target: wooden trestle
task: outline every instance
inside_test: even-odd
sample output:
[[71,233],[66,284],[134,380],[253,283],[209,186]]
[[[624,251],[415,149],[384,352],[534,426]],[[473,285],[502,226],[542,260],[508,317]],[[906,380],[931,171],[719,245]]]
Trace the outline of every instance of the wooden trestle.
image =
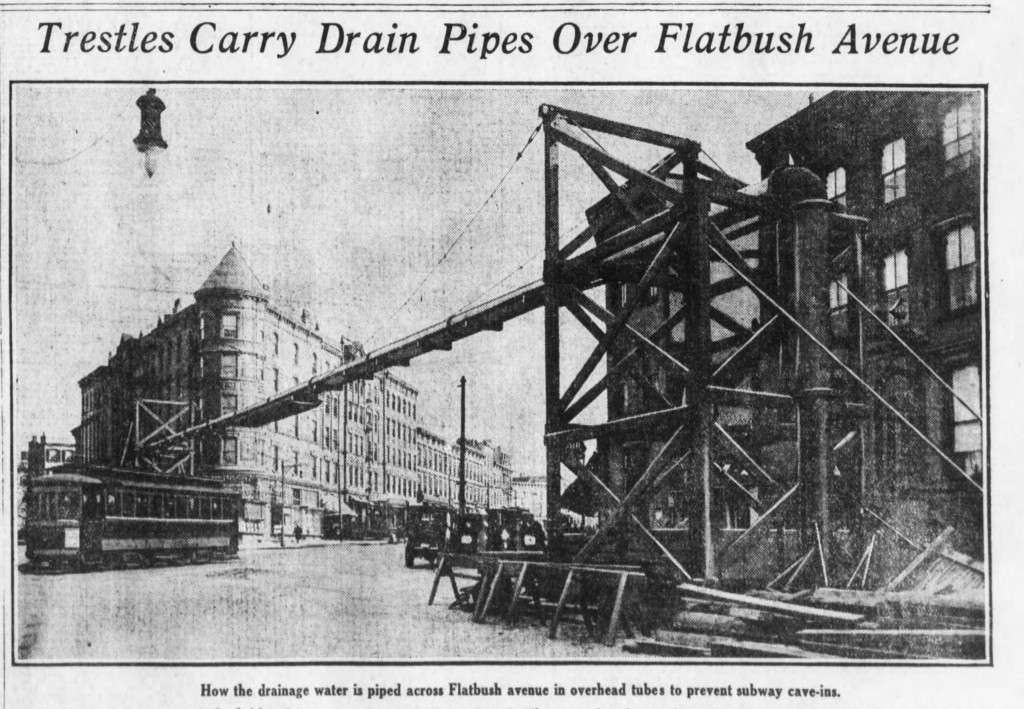
[[[472,608],[472,622],[483,623],[495,609],[508,625],[515,625],[524,609],[528,608],[547,625],[549,638],[556,638],[559,626],[568,615],[574,614],[592,636],[601,638],[606,645],[614,645],[620,630],[634,638],[634,604],[647,585],[647,575],[637,566],[588,565],[547,561],[543,552],[502,553],[446,554],[439,560],[428,601],[432,606],[443,578],[448,578],[453,592],[453,607]],[[546,600],[549,595],[544,589],[561,588],[556,605]],[[611,599],[610,607],[602,610],[597,599],[599,595]],[[470,580],[474,583],[464,588],[459,588],[458,579]],[[505,583],[506,598],[500,608],[497,602],[503,593],[501,588]]]

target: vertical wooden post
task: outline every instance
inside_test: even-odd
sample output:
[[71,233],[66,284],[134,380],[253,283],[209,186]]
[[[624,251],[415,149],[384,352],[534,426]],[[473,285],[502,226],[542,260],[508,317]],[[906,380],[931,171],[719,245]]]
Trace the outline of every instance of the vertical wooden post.
[[[867,417],[861,416],[858,420],[858,427],[860,458],[859,465],[859,481],[860,485],[858,505],[861,509],[868,503],[867,496],[869,471],[873,470],[873,463],[869,438],[872,434]],[[856,262],[856,278],[855,291],[862,300],[868,301],[868,288],[864,266],[864,250],[865,234],[860,226],[855,232]],[[867,381],[866,362],[866,346],[863,308],[857,308],[857,322],[858,374]],[[864,524],[860,524],[862,543]]]
[[700,488],[700,525],[697,530],[702,553],[704,578],[714,578],[717,574],[713,538],[711,474],[712,455],[711,450],[714,407],[706,391],[712,371],[712,338],[711,334],[710,257],[708,246],[708,236],[710,205],[706,191],[700,183],[697,172],[699,146],[695,146],[684,156],[683,163],[686,194],[693,208],[684,249],[687,280],[684,293],[685,321],[688,362],[691,369],[691,380],[688,385],[687,396],[688,404],[695,409],[694,448],[693,469]]
[[[543,274],[544,282],[544,315],[546,419],[545,432],[550,433],[560,430],[562,426],[562,412],[560,402],[560,344],[559,321],[560,294],[559,213],[559,179],[558,146],[548,130],[549,124],[554,114],[549,106],[541,105],[540,114],[545,126],[544,142],[545,233],[545,254]],[[549,539],[553,531],[557,533],[557,523],[561,507],[560,455],[556,446],[548,444],[546,452],[546,511]]]
[[[804,168],[789,167],[773,175],[770,190],[788,204],[790,212],[788,223],[794,257],[792,286],[796,319],[819,341],[826,342],[830,339],[828,285],[829,203],[825,197],[825,188],[819,177]],[[808,344],[797,348],[796,370],[797,374],[796,391],[801,414],[800,440],[801,484],[808,489],[805,512],[815,518],[820,535],[823,572],[827,575],[831,541],[830,479],[832,474],[832,448],[829,432],[829,416],[832,367],[823,349]],[[809,518],[804,524],[805,539],[810,529]],[[793,334],[799,342],[800,334]]]

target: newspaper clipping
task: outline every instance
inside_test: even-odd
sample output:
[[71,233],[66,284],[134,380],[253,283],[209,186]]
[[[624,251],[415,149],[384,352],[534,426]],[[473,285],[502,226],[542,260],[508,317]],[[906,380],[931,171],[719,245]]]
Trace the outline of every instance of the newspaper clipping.
[[2,400],[3,707],[169,707],[208,709],[834,707],[1018,707],[1020,543],[1013,527],[1021,497],[1019,431],[1009,404],[1020,399],[1020,246],[1012,220],[1021,150],[1017,31],[1024,15],[1012,2],[379,2],[368,3],[0,3],[0,232],[2,236]]

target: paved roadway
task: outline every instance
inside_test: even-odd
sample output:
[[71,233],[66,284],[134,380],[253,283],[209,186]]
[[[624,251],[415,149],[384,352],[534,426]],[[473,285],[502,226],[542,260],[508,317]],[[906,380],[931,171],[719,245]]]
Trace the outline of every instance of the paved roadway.
[[483,625],[471,623],[468,613],[447,609],[452,596],[449,583],[441,585],[435,606],[425,605],[434,573],[420,562],[412,571],[403,566],[401,545],[345,543],[341,545],[241,552],[237,560],[198,566],[174,566],[53,576],[16,573],[16,645],[20,659],[46,661],[172,661],[401,659],[576,658],[623,658],[622,651],[580,637],[581,631],[566,625],[558,640],[548,640],[543,629],[527,618],[512,630],[496,618]]

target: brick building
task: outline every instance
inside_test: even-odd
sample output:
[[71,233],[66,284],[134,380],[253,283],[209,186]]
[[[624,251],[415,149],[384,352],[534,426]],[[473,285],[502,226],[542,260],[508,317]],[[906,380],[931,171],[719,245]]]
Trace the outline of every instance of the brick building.
[[[761,167],[763,181],[743,191],[770,200],[784,196],[775,189],[795,174],[851,218],[830,219],[819,269],[827,289],[798,291],[802,299],[828,299],[828,347],[857,371],[863,344],[863,378],[943,452],[937,453],[839,367],[830,368],[832,402],[826,436],[836,447],[827,454],[834,470],[828,485],[832,540],[840,564],[854,561],[878,522],[865,507],[916,540],[930,540],[948,525],[954,527],[953,545],[977,557],[984,556],[983,494],[941,456],[946,455],[980,484],[983,477],[982,391],[983,217],[981,194],[982,96],[979,91],[835,91],[746,143]],[[769,392],[787,404],[757,404],[766,397],[715,401],[716,429],[711,448],[710,511],[714,556],[723,560],[721,572],[736,578],[770,578],[805,548],[816,510],[812,484],[806,484],[743,546],[725,551],[767,511],[762,501],[778,497],[754,465],[768,471],[783,490],[795,490],[801,457],[797,397],[802,390],[796,354],[807,341],[778,326],[754,350],[763,354],[734,374],[731,388]],[[610,421],[685,403],[685,379],[661,361],[640,353],[629,368],[615,365],[634,348],[620,338],[608,350],[608,415]],[[703,489],[692,466],[680,466],[648,501],[645,523],[689,566],[699,569],[703,561],[697,521],[703,517]],[[792,309],[799,298],[794,273],[796,245],[780,219],[729,219],[726,237],[763,282],[777,285],[783,304]],[[683,287],[676,281],[637,292],[636,277],[610,282],[604,296],[612,313],[638,302],[628,322],[639,332],[651,333],[664,322],[657,345],[683,362],[689,356],[685,320],[671,317],[683,309]],[[712,361],[718,363],[775,313],[739,291],[729,267],[711,260]],[[635,431],[599,440],[597,452],[613,489],[629,490],[664,443],[664,437]],[[880,575],[904,560],[909,547],[889,538],[879,544],[876,564]],[[611,195],[587,210],[591,224],[618,207]],[[891,332],[865,313],[859,321],[858,306],[845,289],[858,295]],[[633,204],[644,217],[664,206],[654,199]],[[781,168],[794,164],[803,168],[776,182]],[[753,457],[740,455],[729,437]],[[928,372],[929,366],[953,391]]]
[[[982,252],[981,168],[981,91],[834,91],[747,143],[766,177],[790,161],[813,170],[825,183],[828,197],[867,221],[861,267],[864,283],[857,284],[857,253],[848,235],[834,234],[829,269],[832,347],[852,363],[856,361],[858,308],[844,288],[850,288],[945,381],[968,406],[958,401],[879,324],[865,317],[866,380],[978,481],[982,481],[982,423],[973,413],[982,413],[982,307],[984,296],[979,270]],[[866,422],[863,451],[865,501],[924,539],[947,524],[957,527],[959,544],[981,556],[981,495],[882,406],[874,402]]]
[[[81,379],[82,422],[75,432],[80,458],[87,463],[146,465],[145,460],[136,461],[135,441],[149,414],[136,412],[136,400],[150,400],[149,408],[168,419],[176,410],[189,409],[180,421],[198,421],[227,414],[288,389],[361,353],[360,345],[345,338],[328,338],[306,310],[296,314],[277,305],[234,245],[195,293],[195,303],[182,309],[177,301],[171,313],[159,319],[155,328],[136,337],[124,335],[110,360]],[[283,527],[289,535],[297,524],[308,535],[320,535],[325,512],[338,512],[338,497],[363,522],[376,502],[398,511],[414,501],[418,476],[416,460],[417,389],[389,372],[350,387],[344,414],[344,392],[326,393],[320,407],[261,428],[230,428],[198,440],[195,459],[182,472],[226,478],[240,486],[245,502],[244,534],[264,542]],[[393,525],[401,514],[392,513]]]

